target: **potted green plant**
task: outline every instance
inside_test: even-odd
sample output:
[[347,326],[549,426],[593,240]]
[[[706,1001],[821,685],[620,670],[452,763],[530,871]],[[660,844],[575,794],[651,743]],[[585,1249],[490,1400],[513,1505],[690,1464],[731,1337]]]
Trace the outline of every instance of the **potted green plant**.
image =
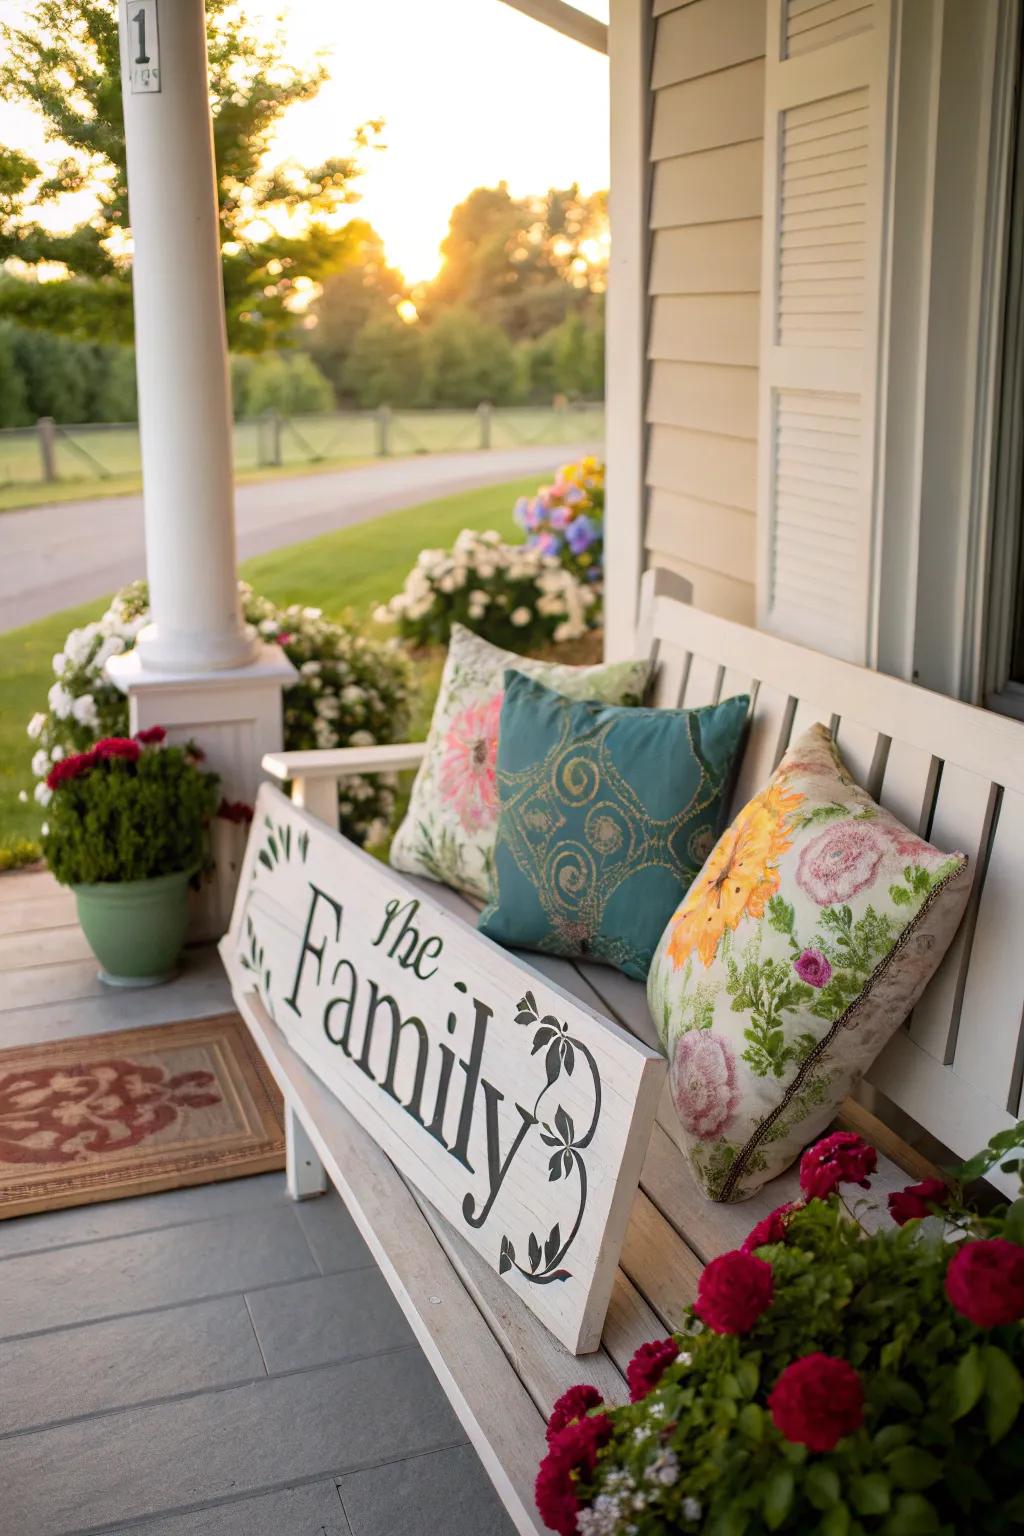
[[166,746],[164,729],[154,726],[133,738],[107,737],[88,750],[54,762],[46,781],[51,794],[43,843],[45,858],[56,879],[74,891],[80,924],[100,965],[100,980],[118,986],[152,986],[170,977],[183,944],[188,916],[188,887],[204,863],[208,825],[217,808],[218,777],[201,768],[202,755],[195,746]]
[[876,1151],[851,1132],[836,1132],[806,1151],[801,1164],[802,1201],[781,1207],[756,1224],[741,1247],[710,1262],[679,1332],[641,1347],[627,1369],[631,1403],[607,1407],[594,1386],[574,1386],[556,1403],[548,1427],[548,1450],[537,1480],[537,1505],[547,1525],[561,1536],[763,1536],[774,1531],[807,1536],[949,1536],[1016,1531],[1024,1524],[1024,1197],[979,1213],[963,1204],[962,1184],[1001,1166],[1005,1172],[1024,1170],[1023,1122],[1000,1133],[949,1182],[935,1177],[888,1196],[892,1224],[869,1232],[851,1218],[839,1186],[868,1183],[876,1165]]

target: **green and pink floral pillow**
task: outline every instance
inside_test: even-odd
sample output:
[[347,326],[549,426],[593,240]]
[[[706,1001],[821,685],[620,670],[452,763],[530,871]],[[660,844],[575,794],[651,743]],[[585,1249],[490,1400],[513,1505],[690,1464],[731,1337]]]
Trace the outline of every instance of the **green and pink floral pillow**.
[[431,878],[481,900],[489,897],[497,827],[496,759],[505,670],[513,668],[573,700],[595,699],[607,704],[641,704],[652,667],[648,660],[579,667],[528,659],[490,644],[461,625],[455,623],[423,761],[414,784],[407,813],[393,840],[389,859],[395,869]]
[[853,782],[825,725],[815,725],[792,746],[763,790],[739,812],[666,928],[649,974],[648,1003],[669,1059],[670,1089],[695,1174],[704,1191],[715,1201],[741,1201],[784,1170],[832,1119],[839,1104],[912,1009],[945,952],[962,916],[970,882],[963,853],[945,854],[909,831]]

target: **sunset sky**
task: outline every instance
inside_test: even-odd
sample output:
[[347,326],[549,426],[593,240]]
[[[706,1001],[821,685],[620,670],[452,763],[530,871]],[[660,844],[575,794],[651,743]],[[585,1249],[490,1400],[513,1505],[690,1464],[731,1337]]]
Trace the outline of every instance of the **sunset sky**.
[[[306,63],[321,49],[332,77],[314,102],[293,108],[282,123],[272,159],[293,157],[311,164],[349,149],[353,128],[371,118],[384,117],[386,153],[370,154],[354,213],[369,220],[383,236],[390,258],[412,282],[434,274],[450,208],[475,186],[506,180],[515,195],[579,182],[585,192],[608,185],[608,60],[493,0],[289,0],[247,0],[249,18],[267,25],[284,9],[289,56]],[[39,125],[25,107],[0,103],[0,141],[38,156],[46,155]],[[0,0],[0,18],[16,21],[26,8],[24,0]],[[607,20],[607,0],[575,0],[579,7]],[[80,202],[72,211],[77,218],[84,210]]]

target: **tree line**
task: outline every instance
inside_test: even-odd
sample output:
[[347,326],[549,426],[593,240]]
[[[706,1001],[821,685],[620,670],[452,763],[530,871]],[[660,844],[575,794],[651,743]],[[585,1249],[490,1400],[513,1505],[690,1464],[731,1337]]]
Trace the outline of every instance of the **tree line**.
[[[266,165],[274,128],[288,108],[315,95],[325,77],[322,64],[306,70],[286,62],[281,36],[255,36],[233,0],[207,0],[208,43],[227,323],[236,416],[378,406],[465,407],[602,396],[607,225],[606,196],[568,188],[516,199],[505,184],[474,190],[452,211],[439,274],[429,283],[411,285],[387,262],[381,239],[366,221],[344,216],[369,156],[384,151],[380,120],[356,128],[350,152],[313,167]],[[0,91],[35,108],[51,140],[68,147],[64,160],[47,170],[17,150],[0,150],[0,425],[19,425],[45,414],[63,422],[130,420],[136,416],[132,338],[130,240],[115,0],[33,0],[17,25],[4,25]],[[72,230],[53,231],[47,212],[65,193],[97,188],[96,208]]]

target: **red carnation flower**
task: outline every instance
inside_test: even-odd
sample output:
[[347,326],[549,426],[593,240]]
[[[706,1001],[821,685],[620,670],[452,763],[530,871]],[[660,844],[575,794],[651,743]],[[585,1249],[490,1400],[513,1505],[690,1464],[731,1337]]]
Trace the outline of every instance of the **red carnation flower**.
[[847,1361],[818,1352],[793,1361],[780,1375],[768,1399],[768,1404],[775,1426],[788,1441],[804,1445],[814,1452],[832,1451],[841,1439],[857,1430],[863,1422],[864,1391],[859,1375]]
[[949,1188],[941,1178],[932,1178],[888,1195],[888,1208],[892,1218],[900,1227],[913,1219],[921,1219],[931,1214],[933,1206],[945,1204],[949,1197]]
[[945,1283],[947,1297],[956,1310],[978,1327],[986,1328],[1009,1325],[1024,1318],[1024,1246],[1001,1237],[966,1242],[961,1245],[947,1268]]
[[142,745],[154,745],[162,743],[166,739],[167,731],[161,726],[155,725],[137,732],[134,739]]
[[868,1176],[876,1170],[877,1152],[860,1137],[851,1132],[839,1131],[819,1141],[805,1152],[800,1163],[800,1185],[807,1199],[825,1199],[837,1189],[840,1184],[851,1182],[870,1188]]
[[538,1510],[546,1525],[560,1536],[577,1536],[579,1504],[574,1481],[574,1473],[594,1474],[598,1452],[611,1438],[613,1431],[612,1421],[606,1413],[568,1424],[554,1438],[540,1466],[535,1483],[535,1497]]
[[674,1362],[678,1354],[678,1345],[672,1337],[645,1343],[637,1349],[628,1365],[626,1375],[631,1402],[638,1402],[656,1387],[668,1366]]
[[111,737],[99,741],[93,750],[97,759],[123,759],[130,762],[134,762],[138,760],[141,754],[141,748],[138,742],[129,738],[119,737]]
[[773,1302],[773,1274],[771,1265],[749,1253],[736,1249],[720,1256],[709,1263],[702,1273],[694,1310],[707,1326],[719,1333],[740,1334],[748,1332]]
[[53,791],[64,783],[80,777],[95,765],[97,759],[96,750],[92,749],[84,753],[69,755],[55,763],[48,773],[46,781],[48,787]]
[[773,1243],[780,1243],[786,1241],[786,1215],[799,1208],[798,1202],[787,1202],[774,1210],[753,1227],[741,1246],[743,1252],[750,1253],[761,1246]]
[[555,1436],[568,1425],[585,1417],[591,1409],[601,1406],[604,1400],[600,1392],[593,1385],[584,1384],[571,1387],[556,1400],[551,1412],[546,1431],[546,1437],[550,1445]]

